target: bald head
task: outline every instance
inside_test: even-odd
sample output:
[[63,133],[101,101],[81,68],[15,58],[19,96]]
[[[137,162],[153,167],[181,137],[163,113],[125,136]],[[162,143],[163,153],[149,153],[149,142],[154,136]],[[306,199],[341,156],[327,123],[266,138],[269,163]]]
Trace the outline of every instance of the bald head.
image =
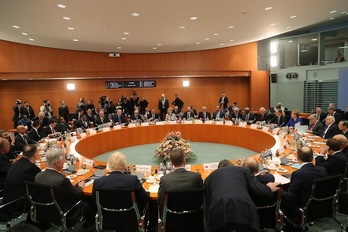
[[20,126],[17,126],[17,131],[18,133],[23,135],[24,134],[26,133],[26,127],[22,125],[18,125]]
[[335,121],[335,120],[334,116],[327,116],[325,120],[325,124],[328,126],[334,123]]
[[297,154],[298,158],[301,163],[304,162],[312,162],[313,158],[313,151],[310,147],[306,146],[305,146],[298,148]]
[[340,149],[344,149],[348,144],[348,141],[346,137],[342,134],[337,134],[339,135],[336,135],[332,138],[338,140],[340,144]]
[[250,170],[253,174],[257,174],[259,171],[259,165],[257,161],[257,160],[252,157],[251,157],[244,159],[243,164],[242,166]]

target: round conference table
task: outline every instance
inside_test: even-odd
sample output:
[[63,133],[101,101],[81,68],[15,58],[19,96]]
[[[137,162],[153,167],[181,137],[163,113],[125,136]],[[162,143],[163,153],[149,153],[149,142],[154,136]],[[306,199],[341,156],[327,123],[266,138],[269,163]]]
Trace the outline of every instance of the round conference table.
[[[126,147],[152,143],[159,143],[169,131],[180,131],[183,138],[193,142],[204,142],[219,143],[241,147],[255,151],[255,158],[258,158],[258,154],[266,149],[276,150],[284,145],[284,142],[292,139],[291,136],[284,137],[276,135],[266,130],[257,129],[248,125],[244,126],[208,124],[166,124],[162,125],[137,126],[129,128],[110,129],[109,131],[104,131],[88,135],[71,143],[67,148],[67,154],[73,154],[80,159],[77,164],[78,170],[85,159],[92,159],[97,156],[104,153]],[[204,170],[202,163],[195,165],[191,165],[191,171],[196,171],[201,173],[204,180],[213,170]],[[91,171],[82,176],[72,179],[73,184],[83,179],[90,177],[94,172],[93,167],[88,167]],[[85,195],[92,195],[92,184],[83,189]],[[150,192],[151,199],[157,198],[157,193]],[[287,166],[288,174],[297,169]],[[150,184],[144,182],[143,187],[148,190]],[[105,162],[94,161],[94,165],[105,164]],[[288,155],[291,152],[289,148],[284,152]]]

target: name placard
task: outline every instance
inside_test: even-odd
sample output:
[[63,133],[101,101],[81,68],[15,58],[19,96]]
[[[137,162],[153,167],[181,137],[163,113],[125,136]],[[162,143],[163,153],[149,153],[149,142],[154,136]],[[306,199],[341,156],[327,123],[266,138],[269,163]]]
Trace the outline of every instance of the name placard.
[[140,173],[151,173],[151,165],[136,165],[136,171]]
[[127,127],[131,128],[136,127],[136,124],[132,123],[131,123],[127,125],[129,126]]
[[93,166],[94,164],[94,160],[88,159],[84,159],[83,162],[84,165],[89,166]]
[[114,129],[118,130],[122,128],[121,125],[118,125],[114,126]]
[[151,193],[157,193],[159,189],[159,185],[152,185],[150,186],[148,191]]
[[203,123],[208,124],[212,124],[214,122],[211,120],[207,120],[209,121],[206,121]]
[[80,136],[81,138],[85,138],[86,137],[86,133],[81,133]]
[[185,165],[185,169],[188,171],[191,171],[191,165]]
[[105,132],[110,131],[110,128],[108,127],[104,127],[106,128],[103,128],[104,133]]
[[201,124],[204,123],[200,120],[197,120],[196,119],[195,124]]
[[233,122],[231,121],[226,121],[225,124],[226,125],[232,126],[233,124]]
[[174,121],[169,121],[168,124],[176,124],[178,122]]
[[203,164],[203,169],[206,170],[214,170],[218,168],[218,162],[213,162],[215,163],[207,163]]
[[141,126],[149,126],[149,123],[147,122],[143,123],[141,123]]
[[223,125],[223,121],[215,121],[215,124],[218,125]]
[[164,125],[164,122],[163,121],[160,121],[156,122],[156,125]]
[[256,124],[252,124],[251,123],[250,128],[256,129],[257,127],[257,125]]
[[262,130],[263,131],[267,132],[269,129],[269,127],[263,127]]
[[192,124],[192,121],[186,120],[185,119],[184,124]]

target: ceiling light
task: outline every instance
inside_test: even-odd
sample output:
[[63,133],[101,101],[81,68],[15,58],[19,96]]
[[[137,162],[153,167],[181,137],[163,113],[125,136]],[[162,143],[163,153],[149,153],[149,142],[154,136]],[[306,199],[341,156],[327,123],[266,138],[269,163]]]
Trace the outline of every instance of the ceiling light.
[[36,39],[30,38],[29,39],[30,41],[34,41]]
[[223,46],[224,44],[225,43],[221,43],[220,46]]
[[341,14],[346,14],[347,12],[348,11],[345,11],[341,12]]
[[293,27],[289,26],[288,25],[287,29],[291,29]]
[[194,43],[197,45],[198,45],[201,43],[199,42]]
[[136,13],[132,13],[132,16],[136,17],[140,16],[140,14],[135,12]]
[[190,82],[188,80],[184,80],[183,83],[183,87],[189,87]]
[[219,35],[219,33],[215,33],[212,35],[217,36]]
[[293,19],[297,17],[298,16],[294,15],[289,17],[291,18],[292,19]]
[[125,40],[128,38],[123,37],[120,39]]
[[72,18],[65,16],[62,18],[65,20],[70,20]]
[[233,38],[232,40],[231,38],[230,42],[234,42]]
[[274,23],[269,26],[274,27],[277,25]]
[[67,27],[68,30],[74,30],[74,28],[72,27]]
[[208,40],[211,39],[207,37],[205,38],[204,39],[204,40]]
[[72,91],[76,90],[75,89],[75,84],[73,83],[67,83],[67,90]]
[[179,29],[185,29],[187,27],[183,26],[180,26]]
[[159,44],[156,45],[161,46],[163,45],[159,43]]
[[63,9],[67,7],[63,4],[59,4],[56,6]]
[[271,68],[272,67],[277,67],[277,57],[276,56],[272,56],[270,59]]
[[20,27],[16,25],[12,25],[13,28],[19,29]]
[[155,50],[158,48],[156,47],[151,48],[154,50]]
[[291,43],[294,41],[292,40],[287,41],[290,43]]
[[117,49],[122,49],[122,47],[117,47]]
[[122,33],[125,35],[129,35],[131,33],[127,32]]
[[336,18],[333,17],[331,18],[330,19],[330,20],[334,20]]
[[312,41],[317,41],[318,39],[317,38],[313,38]]
[[80,40],[77,39],[73,39],[74,42],[78,42]]
[[189,19],[193,20],[197,20],[199,18],[195,17],[192,17]]
[[272,9],[272,7],[266,7],[265,10],[267,11]]
[[23,32],[20,34],[27,36],[28,34],[24,32]]
[[231,29],[235,27],[231,25],[232,26],[228,26],[229,29]]
[[329,12],[331,14],[336,13],[336,10],[333,10]]

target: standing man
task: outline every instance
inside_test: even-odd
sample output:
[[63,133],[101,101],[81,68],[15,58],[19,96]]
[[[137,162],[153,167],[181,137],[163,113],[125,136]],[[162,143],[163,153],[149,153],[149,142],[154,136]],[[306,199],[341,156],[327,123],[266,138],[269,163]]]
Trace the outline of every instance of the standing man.
[[165,116],[167,112],[168,107],[169,109],[169,104],[168,99],[165,98],[165,94],[162,94],[158,104],[158,108],[160,112],[160,117],[162,121],[165,120]]
[[35,116],[35,114],[33,108],[29,105],[28,101],[24,101],[24,105],[21,109],[22,111],[22,115],[24,115],[24,114],[28,116],[28,118],[32,120]]
[[53,112],[49,102],[48,100],[44,100],[43,103],[43,104],[40,108],[40,112],[43,112],[47,118],[51,118],[53,113],[51,112]]
[[65,121],[68,122],[69,122],[69,110],[68,106],[66,106],[63,100],[61,102],[60,100],[60,105],[58,109],[58,113],[59,117],[64,117]]
[[222,105],[225,110],[226,108],[227,110],[229,101],[228,98],[226,96],[225,92],[222,92],[222,94],[220,98],[219,99],[219,104],[221,107]]
[[175,99],[172,103],[172,105],[177,106],[180,112],[184,104],[184,102],[179,98],[179,94],[177,92],[175,95]]
[[21,107],[22,103],[20,99],[18,99],[17,98],[16,103],[13,107],[13,110],[14,114],[12,120],[14,123],[14,127],[12,128],[16,128],[18,125],[18,121],[22,118],[22,114]]

